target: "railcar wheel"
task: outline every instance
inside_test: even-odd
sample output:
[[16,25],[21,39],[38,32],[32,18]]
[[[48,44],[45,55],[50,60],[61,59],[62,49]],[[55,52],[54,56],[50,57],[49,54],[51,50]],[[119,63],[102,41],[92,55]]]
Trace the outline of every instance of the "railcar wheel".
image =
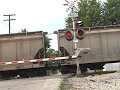
[[87,66],[85,65],[80,65],[81,74],[82,72],[83,74],[87,72]]
[[69,70],[67,66],[62,66],[61,68],[61,72],[64,76],[64,74],[69,74]]

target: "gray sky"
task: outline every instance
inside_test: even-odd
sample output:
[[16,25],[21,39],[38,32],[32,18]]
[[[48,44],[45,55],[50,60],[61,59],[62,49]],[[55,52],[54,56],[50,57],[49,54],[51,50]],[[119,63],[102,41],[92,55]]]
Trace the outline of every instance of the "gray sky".
[[[7,34],[9,32],[8,29],[8,23],[7,21],[3,21],[4,19],[8,19],[8,17],[2,15],[9,14],[16,14],[16,16],[12,16],[11,18],[13,19],[17,19],[15,21],[11,21],[11,33],[16,33],[22,31],[20,30],[26,28],[28,32],[29,31],[47,31],[48,33],[52,33],[53,31],[57,31],[59,29],[65,28],[65,18],[67,17],[66,8],[68,8],[62,5],[65,1],[63,0],[0,0],[0,34]],[[51,42],[52,48],[58,49],[57,48],[57,36],[55,35],[49,35],[49,37],[53,39]],[[72,0],[68,0],[70,1]]]
[[[63,1],[64,0],[0,0],[0,30],[1,30],[0,33],[8,33],[8,22],[3,21],[3,20],[9,18],[2,15],[7,14],[16,14],[16,16],[10,17],[16,19],[15,21],[11,21],[11,31],[12,33],[17,32],[24,28],[25,28],[29,31],[36,31],[40,30],[45,31],[49,31],[49,32],[53,31],[53,29],[59,28],[63,28],[65,23],[64,24],[65,14],[65,7],[62,5]],[[59,23],[61,24],[58,24]]]
[[[11,21],[11,33],[16,33],[22,31],[20,30],[26,28],[28,32],[29,31],[47,31],[48,33],[52,33],[53,31],[57,31],[58,29],[66,27],[65,26],[65,17],[67,17],[66,9],[67,8],[62,5],[64,2],[64,0],[0,0],[0,34],[8,34],[8,23],[7,21],[3,21],[4,19],[8,19],[8,17],[2,15],[11,14],[16,14],[16,16],[12,16],[11,18],[16,19],[15,21]],[[57,45],[56,35],[49,35],[50,38],[55,39],[51,41],[52,48],[56,47]]]

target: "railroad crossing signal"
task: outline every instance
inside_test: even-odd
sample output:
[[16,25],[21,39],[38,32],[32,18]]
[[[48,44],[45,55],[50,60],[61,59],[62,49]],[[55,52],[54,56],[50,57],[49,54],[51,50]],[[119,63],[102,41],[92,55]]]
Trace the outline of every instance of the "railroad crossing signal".
[[[69,41],[71,41],[72,39],[74,43],[74,49],[76,52],[78,39],[80,39],[80,40],[84,38],[85,35],[83,34],[85,34],[83,30],[80,29],[79,31],[78,29],[76,33],[76,28],[77,30],[75,23],[76,25],[75,18],[76,17],[78,17],[78,14],[75,13],[79,12],[80,9],[77,7],[76,8],[76,4],[79,4],[78,3],[78,1],[76,0],[69,2],[68,0],[64,0],[66,1],[66,4],[63,5],[69,5],[69,6],[66,11],[69,12],[67,11],[71,10],[69,16],[71,19],[72,17],[73,27],[73,34],[72,31],[67,31],[65,34],[65,38]],[[79,64],[77,59],[76,61],[77,69],[77,74],[79,74],[80,70]],[[77,35],[76,36],[76,34],[77,34]],[[77,37],[77,38],[76,39],[76,37]],[[75,40],[73,40],[73,39],[74,39]],[[77,3],[76,3],[76,2],[77,2]]]
[[63,4],[67,6],[67,5],[70,6],[66,9],[66,13],[67,12],[72,9],[74,8],[74,11],[75,9],[78,13],[79,10],[76,6],[75,8],[75,4],[79,3],[78,2],[77,0],[71,1],[71,2],[67,0],[65,0],[66,4]]
[[85,37],[85,31],[82,29],[78,29],[76,32],[76,37],[81,40]]
[[[76,31],[76,35],[74,37],[74,34],[73,30],[68,30],[65,32],[65,36],[66,40],[70,41],[74,39],[73,38],[76,36],[77,39],[82,40],[85,36],[85,31],[83,29],[79,29],[77,30]],[[78,40],[77,41],[78,43]]]
[[76,7],[76,4],[78,4],[78,1],[76,0],[69,2],[71,1],[65,0],[66,4],[65,2],[64,6],[68,6],[68,9],[67,7],[66,12],[69,12],[70,10],[70,14],[68,14],[68,17],[74,18],[72,17],[78,17],[78,14],[77,11],[78,13],[80,9]]
[[69,16],[67,17],[78,17],[78,13],[71,13],[67,15]]
[[67,30],[65,33],[65,38],[69,41],[73,40],[74,36],[74,34],[72,30]]

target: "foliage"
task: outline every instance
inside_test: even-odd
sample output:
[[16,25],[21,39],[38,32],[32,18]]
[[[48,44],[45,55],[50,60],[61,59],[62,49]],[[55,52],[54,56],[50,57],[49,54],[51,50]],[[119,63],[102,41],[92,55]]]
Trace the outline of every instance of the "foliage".
[[65,80],[61,81],[61,83],[59,87],[60,90],[66,90],[65,85],[65,81],[63,81]]
[[53,40],[45,35],[44,40],[45,44],[44,42],[45,45],[44,45],[46,49],[47,50],[50,46],[50,40]]
[[47,53],[47,57],[55,57],[56,55],[55,54],[55,50],[50,48],[51,49],[48,49]]
[[[84,24],[85,27],[90,26],[94,26],[99,25],[101,20],[100,21],[101,13],[101,6],[100,2],[98,2],[95,0],[80,0],[80,4],[79,2],[78,6],[80,10],[78,13],[78,18],[76,19],[81,20],[82,20]],[[66,21],[67,22],[66,27],[71,27],[73,26],[69,23],[72,23],[72,20],[69,18],[67,18]]]
[[72,25],[72,19],[71,18],[67,18],[65,21],[66,23],[66,28],[72,28],[73,23]]
[[104,70],[102,69],[96,69],[95,72],[102,72]]
[[106,25],[109,24],[111,25],[116,24],[120,24],[120,0],[106,0],[108,1],[104,3],[104,10],[103,8],[104,12],[103,10],[104,14],[104,22],[102,22]]
[[[105,2],[103,3],[99,1],[101,0],[80,0],[80,3],[79,1],[78,6],[80,10],[78,13],[78,18],[76,19],[81,20],[83,21],[84,28],[85,27],[100,26],[107,25],[120,24],[120,0],[108,0]],[[72,26],[72,22],[71,18],[66,18],[66,26],[67,28],[71,28]]]
[[59,90],[72,90],[72,84],[69,83],[69,78],[64,78],[61,82],[60,87],[59,85]]
[[59,56],[59,51],[55,51],[54,49],[50,48],[47,50],[47,57],[50,57],[51,58]]
[[26,28],[22,29],[21,28],[21,33],[25,33],[29,31],[26,30]]
[[[56,58],[54,57],[58,56],[58,51],[56,51],[53,49],[49,48],[47,51],[47,57],[50,58]],[[58,66],[59,65],[59,61],[49,61],[48,63],[47,61],[47,66],[56,66],[57,65]]]
[[80,2],[79,5],[80,10],[78,14],[79,15],[78,20],[82,20],[84,22],[84,26],[95,26],[100,24],[99,20],[100,22],[100,18],[101,14],[99,13],[101,13],[101,9],[100,2],[97,2],[97,0],[81,0],[81,4]]

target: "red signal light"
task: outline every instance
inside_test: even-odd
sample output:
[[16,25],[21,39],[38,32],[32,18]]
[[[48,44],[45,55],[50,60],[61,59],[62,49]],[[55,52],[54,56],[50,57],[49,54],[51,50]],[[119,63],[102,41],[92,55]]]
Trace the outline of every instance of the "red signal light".
[[76,31],[76,37],[79,39],[83,39],[85,37],[85,33],[83,29],[80,29]]
[[74,37],[73,32],[72,30],[68,30],[67,32],[66,30],[65,37],[68,41],[71,41],[73,38]]
[[72,35],[72,34],[69,30],[67,33],[66,31],[66,36],[71,37]]

